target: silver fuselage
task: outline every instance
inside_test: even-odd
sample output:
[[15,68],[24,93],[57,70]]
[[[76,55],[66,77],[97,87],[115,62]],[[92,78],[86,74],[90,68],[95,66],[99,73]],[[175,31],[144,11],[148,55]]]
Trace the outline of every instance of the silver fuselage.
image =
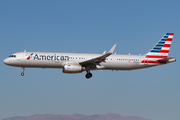
[[[79,53],[62,53],[42,52],[19,52],[17,53],[12,54],[17,56],[15,57],[10,57],[5,59],[4,62],[5,64],[16,67],[21,67],[40,68],[63,68],[65,64],[78,63],[95,58],[100,56],[103,54],[99,54]],[[145,55],[129,55],[117,54],[113,54],[111,55],[105,59],[105,61],[98,64],[97,64],[95,69],[93,67],[93,70],[100,70],[98,69],[111,70],[131,70],[145,68],[160,65],[162,64],[158,64],[154,65],[155,64],[142,63],[143,60],[145,60]],[[28,55],[32,53],[35,53],[29,58],[31,59],[27,60]]]

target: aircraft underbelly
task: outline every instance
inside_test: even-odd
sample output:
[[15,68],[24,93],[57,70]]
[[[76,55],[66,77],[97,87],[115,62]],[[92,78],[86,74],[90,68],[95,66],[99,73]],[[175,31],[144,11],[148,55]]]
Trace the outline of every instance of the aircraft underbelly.
[[15,66],[20,67],[28,67],[43,68],[62,68],[62,64],[60,62],[50,61],[36,61],[32,60],[34,61],[17,61],[15,65]]
[[126,62],[112,62],[114,63],[110,63],[104,64],[105,68],[105,69],[118,70],[129,70],[136,69],[139,64],[140,63]]

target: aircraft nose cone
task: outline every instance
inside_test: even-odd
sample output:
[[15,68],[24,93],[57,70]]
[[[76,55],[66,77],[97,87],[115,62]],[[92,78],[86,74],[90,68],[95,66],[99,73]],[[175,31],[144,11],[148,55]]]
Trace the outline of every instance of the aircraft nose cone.
[[3,62],[5,63],[3,64],[8,64],[8,62],[7,58],[6,59],[5,58]]

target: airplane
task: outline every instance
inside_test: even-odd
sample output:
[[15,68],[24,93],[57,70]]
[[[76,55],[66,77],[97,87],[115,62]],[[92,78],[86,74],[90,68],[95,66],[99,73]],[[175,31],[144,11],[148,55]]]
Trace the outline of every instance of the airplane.
[[147,54],[143,55],[133,55],[127,54],[129,55],[119,54],[113,54],[113,52],[116,46],[116,43],[107,54],[105,50],[102,54],[79,53],[63,53],[55,52],[57,53],[49,52],[25,52],[27,51],[15,53],[11,55],[2,62],[7,65],[17,67],[21,67],[22,71],[21,75],[24,76],[24,72],[25,68],[62,68],[62,72],[70,74],[81,73],[85,70],[87,72],[85,76],[88,79],[92,77],[92,73],[89,71],[94,70],[133,70],[147,68],[166,64],[171,63],[176,61],[177,60],[173,57],[168,57],[169,52],[174,33],[166,33],[152,49]]

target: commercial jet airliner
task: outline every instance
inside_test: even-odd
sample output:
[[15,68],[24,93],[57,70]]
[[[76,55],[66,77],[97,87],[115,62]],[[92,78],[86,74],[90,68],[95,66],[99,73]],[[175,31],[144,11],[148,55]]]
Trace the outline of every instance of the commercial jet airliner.
[[112,54],[116,46],[116,44],[112,47],[108,53],[106,53],[106,51],[102,54],[77,53],[66,53],[38,52],[25,52],[27,51],[22,52],[14,53],[4,60],[4,63],[7,65],[17,67],[22,67],[22,71],[21,75],[24,76],[24,73],[25,67],[30,68],[62,68],[63,73],[70,73],[68,74],[79,73],[85,71],[87,72],[85,76],[87,78],[91,78],[92,76],[91,70],[133,70],[146,68],[161,65],[177,61],[174,57],[168,57],[169,52],[174,33],[166,33],[152,49],[147,54],[143,55],[134,55]]

